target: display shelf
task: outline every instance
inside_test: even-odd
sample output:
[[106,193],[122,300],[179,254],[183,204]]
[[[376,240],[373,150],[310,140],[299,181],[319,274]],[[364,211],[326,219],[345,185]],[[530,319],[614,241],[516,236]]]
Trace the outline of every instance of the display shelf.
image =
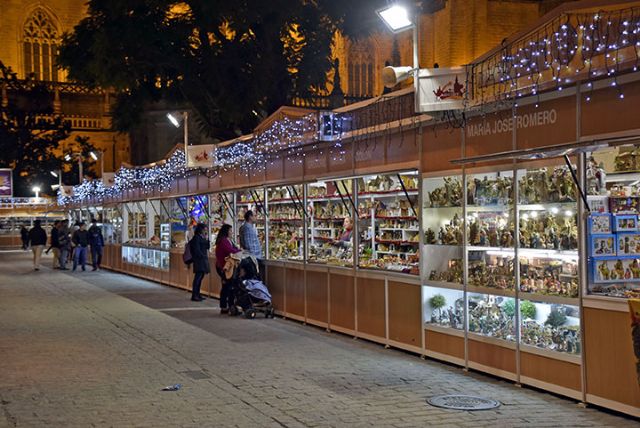
[[444,327],[436,324],[427,323],[423,326],[424,330],[436,332],[454,336],[464,338],[464,331],[462,330],[452,328],[448,327]]
[[460,291],[464,290],[464,285],[460,283],[448,282],[442,281],[428,280],[429,279],[421,281],[425,287],[426,286],[437,288],[442,288],[456,290],[460,290]]
[[123,262],[130,264],[148,267],[150,268],[168,271],[170,266],[170,251],[157,248],[153,248],[141,246],[128,245],[124,245],[121,247],[122,251],[122,258]]
[[467,285],[467,291],[473,293],[487,294],[491,295],[509,297],[515,298],[515,290],[507,289],[503,289],[490,287]]
[[513,350],[517,349],[516,348],[516,344],[514,340],[509,339],[505,339],[497,337],[489,336],[471,331],[468,331],[468,339],[471,341],[475,341],[489,344]]
[[515,312],[516,308],[515,299],[511,297],[496,295],[492,289],[486,293],[476,293],[469,289],[468,298],[468,318],[469,334],[473,333],[484,336],[506,341],[516,341],[515,320]]
[[579,297],[569,297],[553,295],[549,295],[534,293],[525,292],[519,291],[519,298],[527,300],[538,301],[551,304],[574,305],[579,305]]
[[269,215],[269,258],[273,260],[291,260],[298,261],[304,259],[304,220],[303,185],[293,185],[291,186],[279,186],[267,189],[267,203]]
[[577,365],[581,365],[582,359],[580,355],[554,351],[522,343],[521,342],[520,347],[521,352],[525,352],[536,355],[557,360],[563,361]]
[[520,304],[521,334],[521,343],[527,345],[553,352],[579,355],[581,351],[580,332],[580,316],[578,306],[543,302],[531,300],[521,300]]

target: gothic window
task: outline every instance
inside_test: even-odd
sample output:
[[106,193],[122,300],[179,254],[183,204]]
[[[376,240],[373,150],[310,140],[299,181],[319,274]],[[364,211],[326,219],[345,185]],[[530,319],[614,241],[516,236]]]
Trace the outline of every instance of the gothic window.
[[36,9],[26,21],[23,29],[22,42],[23,63],[25,75],[33,74],[35,80],[52,81],[58,81],[58,71],[56,65],[56,61],[58,52],[59,34],[57,29],[53,22],[52,18],[42,9]]
[[375,80],[374,69],[374,60],[372,52],[373,48],[366,43],[361,43],[353,46],[349,51],[349,65],[348,69],[349,93],[348,95],[360,97],[369,97],[374,95],[374,84]]

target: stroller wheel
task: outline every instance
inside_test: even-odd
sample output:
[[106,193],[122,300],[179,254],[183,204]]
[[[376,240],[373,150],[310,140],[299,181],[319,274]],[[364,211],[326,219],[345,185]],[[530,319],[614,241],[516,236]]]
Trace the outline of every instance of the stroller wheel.
[[249,319],[252,319],[256,317],[256,311],[253,309],[247,309],[245,312],[245,317]]
[[268,318],[274,318],[274,310],[275,309],[271,308],[265,313],[265,317]]
[[229,314],[232,316],[237,316],[239,312],[237,306],[233,305],[229,307]]

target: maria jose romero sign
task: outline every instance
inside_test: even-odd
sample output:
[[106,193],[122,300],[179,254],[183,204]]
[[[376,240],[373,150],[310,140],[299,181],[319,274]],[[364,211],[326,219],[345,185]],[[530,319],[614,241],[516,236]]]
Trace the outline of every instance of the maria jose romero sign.
[[493,135],[513,131],[513,129],[523,129],[556,124],[558,116],[555,109],[548,109],[506,118],[497,118],[493,121],[487,120],[480,122],[471,124],[467,126],[466,131],[467,137],[475,137]]
[[13,184],[12,169],[0,169],[0,197],[13,197]]

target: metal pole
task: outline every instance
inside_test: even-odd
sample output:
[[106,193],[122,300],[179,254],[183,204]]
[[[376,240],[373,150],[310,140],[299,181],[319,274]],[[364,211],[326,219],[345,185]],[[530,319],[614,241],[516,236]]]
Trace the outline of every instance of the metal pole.
[[186,112],[183,112],[184,122],[184,140],[185,152],[186,152],[188,144],[188,112],[184,111]]
[[101,150],[99,153],[100,153],[100,166],[101,174],[100,176],[102,180],[104,177],[104,156],[105,152]]
[[414,18],[413,35],[413,59],[414,79],[414,103],[415,113],[419,112],[420,108],[419,95],[419,75],[420,71],[419,58],[419,36],[420,16],[419,7],[416,3],[415,8]]
[[82,160],[82,156],[81,154],[77,154],[78,159],[79,173],[79,184],[82,184],[83,180],[83,169]]

